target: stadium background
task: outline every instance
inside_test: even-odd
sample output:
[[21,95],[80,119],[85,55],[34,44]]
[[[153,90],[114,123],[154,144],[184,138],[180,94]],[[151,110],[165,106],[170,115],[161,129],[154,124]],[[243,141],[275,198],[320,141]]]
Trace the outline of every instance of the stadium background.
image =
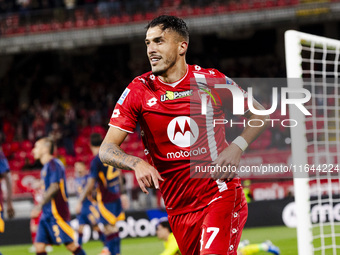
[[[224,1],[156,0],[106,1],[86,0],[82,1],[36,0],[4,1],[0,3],[0,136],[4,152],[8,159],[12,170],[15,205],[17,214],[16,219],[7,222],[7,232],[0,237],[0,245],[30,242],[28,218],[32,203],[32,195],[26,191],[34,179],[39,177],[39,164],[34,161],[30,153],[35,139],[43,135],[52,135],[58,142],[58,156],[67,165],[68,189],[71,194],[75,193],[73,166],[79,159],[89,164],[91,157],[88,142],[89,135],[93,132],[105,134],[108,122],[115,104],[123,90],[134,77],[149,70],[144,43],[145,25],[153,18],[161,14],[177,15],[185,19],[190,29],[190,45],[187,59],[189,64],[197,64],[203,67],[214,67],[232,78],[274,78],[285,77],[284,32],[291,29],[338,39],[340,35],[340,1],[310,0],[258,0]],[[291,176],[252,179],[248,175],[252,182],[248,183],[252,199],[247,227],[279,225],[294,227],[294,213],[292,209],[293,184]],[[153,191],[151,196],[145,196],[140,190],[131,172],[124,172],[131,204],[128,214],[131,220],[125,223],[126,236],[137,236],[154,235],[152,218],[164,217],[162,202],[159,194]],[[278,126],[267,130],[247,151],[241,164],[248,165],[290,163],[290,146],[289,129]],[[129,136],[123,148],[129,153],[143,157],[143,149],[138,131]],[[255,91],[255,98],[265,105],[270,105],[271,85],[260,83]],[[238,135],[238,128],[228,128],[227,140],[231,140]],[[16,231],[19,225],[22,230],[19,237]],[[136,225],[141,229],[139,234]]]

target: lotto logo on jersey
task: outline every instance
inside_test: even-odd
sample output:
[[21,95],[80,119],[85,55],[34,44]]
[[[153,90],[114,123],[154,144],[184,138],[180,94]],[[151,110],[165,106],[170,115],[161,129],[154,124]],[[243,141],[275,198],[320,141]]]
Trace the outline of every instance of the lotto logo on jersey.
[[155,105],[157,103],[157,99],[154,97],[150,99],[149,99],[147,103],[147,105],[151,107]]
[[111,118],[115,118],[119,117],[120,113],[119,109],[115,109],[113,112],[112,116],[111,117]]
[[174,118],[168,125],[167,130],[167,134],[170,141],[174,144],[180,147],[186,148],[192,145],[197,141],[199,134],[199,128],[197,124],[192,118],[185,116],[181,116]]

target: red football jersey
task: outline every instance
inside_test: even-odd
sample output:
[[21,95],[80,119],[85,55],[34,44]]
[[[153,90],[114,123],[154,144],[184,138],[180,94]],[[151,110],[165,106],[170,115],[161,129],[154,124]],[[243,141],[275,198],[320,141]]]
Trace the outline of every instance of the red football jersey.
[[[137,120],[140,124],[143,142],[149,162],[158,170],[165,182],[160,182],[160,187],[165,203],[168,214],[175,215],[202,209],[212,201],[218,199],[223,191],[240,186],[240,182],[237,177],[232,182],[215,181],[210,178],[202,178],[206,173],[199,172],[200,166],[209,166],[228,145],[225,136],[225,125],[214,125],[213,119],[225,119],[224,108],[232,111],[233,101],[232,94],[229,89],[216,88],[215,84],[226,84],[241,91],[245,98],[243,107],[247,110],[247,94],[231,80],[215,69],[204,69],[196,65],[188,65],[187,72],[183,78],[172,84],[165,83],[149,72],[135,78],[125,90],[115,106],[109,125],[131,133],[135,130]],[[205,106],[206,112],[202,115],[202,99],[206,102]]]

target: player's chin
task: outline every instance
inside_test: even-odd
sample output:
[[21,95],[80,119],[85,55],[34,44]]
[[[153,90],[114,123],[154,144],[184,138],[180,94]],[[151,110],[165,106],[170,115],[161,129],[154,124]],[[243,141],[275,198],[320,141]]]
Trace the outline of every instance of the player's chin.
[[162,69],[164,68],[152,67],[152,73],[156,76],[162,75],[166,70]]

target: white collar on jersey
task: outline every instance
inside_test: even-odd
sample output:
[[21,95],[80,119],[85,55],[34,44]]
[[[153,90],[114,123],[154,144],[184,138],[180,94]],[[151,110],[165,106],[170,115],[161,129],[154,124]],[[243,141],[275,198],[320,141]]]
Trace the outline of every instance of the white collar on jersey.
[[174,88],[175,87],[186,78],[186,77],[188,73],[189,69],[188,63],[187,65],[187,70],[185,75],[179,80],[173,83],[167,83],[163,81],[157,76],[158,81],[165,85],[170,86]]

